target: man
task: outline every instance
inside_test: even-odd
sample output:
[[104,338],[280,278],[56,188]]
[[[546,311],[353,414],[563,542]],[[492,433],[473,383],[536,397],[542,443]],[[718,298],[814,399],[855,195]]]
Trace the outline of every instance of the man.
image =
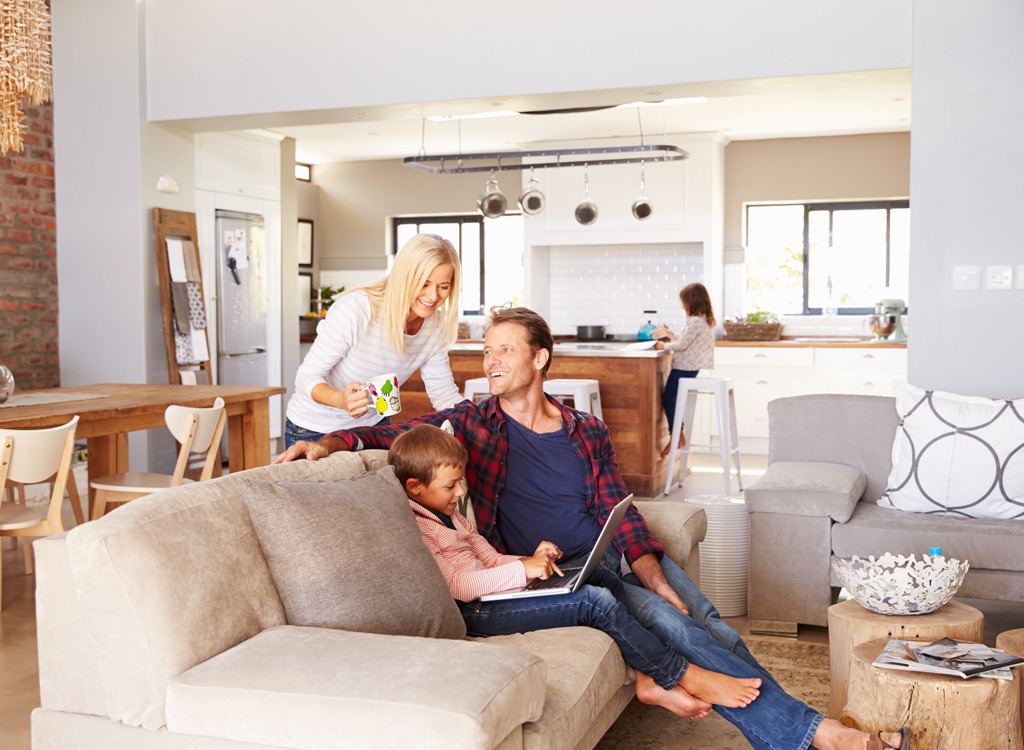
[[[544,393],[542,385],[553,355],[553,339],[544,319],[524,307],[495,311],[485,337],[483,363],[492,396],[477,405],[469,401],[392,426],[361,428],[328,434],[318,442],[298,442],[276,459],[277,463],[302,458],[319,459],[334,451],[389,447],[394,437],[420,423],[440,425],[447,419],[470,455],[465,474],[479,531],[499,550],[509,554],[531,554],[541,540],[550,540],[564,552],[567,561],[588,552],[614,504],[626,495],[606,426],[592,415],[569,409]],[[826,718],[787,694],[751,654],[737,633],[722,621],[714,607],[655,540],[639,512],[631,506],[612,543],[628,567],[620,568],[629,602],[642,624],[696,665],[737,677],[763,677],[760,697],[745,708],[715,708],[742,731],[753,747],[769,749],[816,747],[823,750],[900,747],[900,733],[869,736]]]

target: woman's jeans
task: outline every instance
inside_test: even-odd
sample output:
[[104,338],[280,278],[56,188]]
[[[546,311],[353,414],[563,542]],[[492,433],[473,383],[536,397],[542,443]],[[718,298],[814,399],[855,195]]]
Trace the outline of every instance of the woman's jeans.
[[662,403],[664,411],[668,420],[668,425],[670,432],[672,428],[678,393],[678,384],[680,379],[685,378],[695,378],[699,374],[699,370],[687,370],[671,369],[662,395]]
[[[285,450],[298,441],[306,441],[315,442],[320,440],[326,433],[317,432],[298,426],[289,419],[286,418],[284,432]],[[374,426],[383,426],[391,424],[391,417],[385,417]]]
[[627,663],[636,670],[649,676],[662,688],[669,690],[678,685],[687,667],[687,661],[639,624],[630,612],[625,600],[619,601],[625,587],[616,574],[599,568],[590,577],[587,584],[570,594],[548,595],[495,601],[459,603],[469,636],[503,635],[565,626],[584,625],[599,629],[613,638]]
[[645,589],[633,573],[624,576],[625,594],[640,623],[692,663],[709,670],[739,677],[762,677],[760,696],[744,708],[728,708],[715,705],[714,709],[742,732],[753,747],[762,750],[806,750],[824,716],[785,692],[770,673],[754,658],[736,631],[722,621],[715,607],[681,569],[668,556],[662,556],[661,565],[668,582],[689,609],[689,616],[683,615],[663,598]]

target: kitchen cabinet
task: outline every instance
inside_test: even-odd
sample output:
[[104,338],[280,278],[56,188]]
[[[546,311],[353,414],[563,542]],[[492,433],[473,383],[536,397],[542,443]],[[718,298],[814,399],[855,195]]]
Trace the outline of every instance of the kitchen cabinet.
[[[905,345],[869,344],[808,346],[784,341],[768,344],[737,342],[721,342],[716,346],[713,376],[733,378],[741,452],[766,455],[768,432],[768,403],[776,398],[815,393],[840,393],[889,396],[893,394],[894,382],[906,382],[907,364]],[[710,416],[710,408],[699,408],[694,428],[697,435],[709,435],[712,441],[717,441],[717,428]]]
[[197,189],[276,201],[280,201],[281,168],[280,163],[280,144],[263,138],[223,133],[204,133],[195,135],[195,185]]

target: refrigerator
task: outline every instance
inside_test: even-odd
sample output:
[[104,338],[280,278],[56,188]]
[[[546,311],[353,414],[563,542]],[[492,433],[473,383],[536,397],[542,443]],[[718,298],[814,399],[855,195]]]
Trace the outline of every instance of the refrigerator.
[[265,385],[269,384],[268,361],[268,304],[267,264],[263,216],[217,209],[215,221],[217,250],[218,330],[218,383],[222,385]]

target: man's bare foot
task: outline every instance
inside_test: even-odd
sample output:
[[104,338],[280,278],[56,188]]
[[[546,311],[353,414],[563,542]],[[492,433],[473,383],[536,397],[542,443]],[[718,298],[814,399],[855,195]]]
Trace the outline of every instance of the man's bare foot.
[[887,746],[893,748],[901,748],[902,736],[899,732],[881,732],[878,736],[884,744],[880,744],[874,736],[860,730],[841,725],[838,721],[826,718],[821,723],[812,741],[812,746],[818,750],[883,750]]
[[760,678],[739,678],[703,669],[691,663],[688,667],[680,683],[681,686],[694,696],[716,705],[735,708],[747,706],[759,696]]
[[684,718],[706,718],[711,708],[711,704],[707,702],[694,697],[681,687],[677,686],[671,690],[666,690],[657,685],[651,677],[636,671],[636,691],[638,699],[643,703],[662,707]]

